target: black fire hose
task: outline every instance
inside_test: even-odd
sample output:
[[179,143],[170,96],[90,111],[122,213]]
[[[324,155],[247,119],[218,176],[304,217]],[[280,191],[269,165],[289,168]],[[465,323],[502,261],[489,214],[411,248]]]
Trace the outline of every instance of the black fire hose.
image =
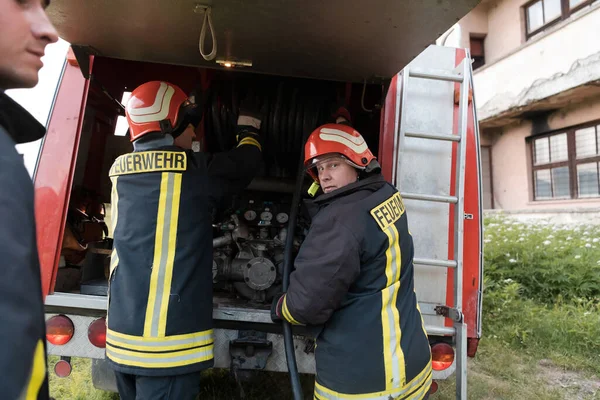
[[[303,160],[304,152],[302,149],[297,172],[296,183],[293,194],[289,220],[288,229],[284,251],[283,282],[283,290],[285,293],[288,289],[293,260],[292,253],[293,248],[294,236],[298,214],[300,199],[304,179]],[[290,381],[294,400],[303,400],[303,395],[296,362],[295,352],[291,324],[283,319],[283,333],[286,358],[290,377]]]
[[[283,291],[287,292],[289,284],[289,280],[293,262],[292,255],[294,236],[300,203],[305,174],[304,169],[304,144],[308,136],[318,123],[320,110],[318,105],[319,101],[314,98],[310,98],[303,117],[303,124],[297,125],[302,127],[297,136],[301,143],[297,168],[296,181],[292,199],[292,203],[284,252],[283,281]],[[303,400],[303,394],[296,363],[295,350],[291,326],[285,319],[283,322],[283,329],[285,350],[293,396],[294,400]]]

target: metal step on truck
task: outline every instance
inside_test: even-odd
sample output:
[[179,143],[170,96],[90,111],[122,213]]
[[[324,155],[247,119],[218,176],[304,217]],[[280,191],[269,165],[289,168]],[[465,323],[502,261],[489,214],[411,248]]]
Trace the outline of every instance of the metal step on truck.
[[[197,131],[196,151],[218,152],[231,148],[240,98],[251,89],[268,105],[261,133],[264,139],[264,165],[244,192],[229,199],[215,212],[213,224],[214,341],[215,367],[237,370],[288,371],[281,325],[270,322],[270,299],[282,289],[282,267],[285,237],[292,235],[295,254],[311,222],[301,210],[294,231],[288,231],[295,183],[303,136],[324,122],[333,104],[347,103],[357,129],[376,153],[386,179],[398,187],[404,200],[415,247],[415,288],[433,352],[433,380],[443,380],[456,373],[458,398],[467,398],[466,359],[475,355],[481,334],[482,276],[482,219],[479,139],[469,50],[431,45],[439,36],[477,4],[477,0],[398,1],[380,0],[368,3],[355,1],[299,2],[225,0],[217,2],[113,0],[90,2],[55,0],[47,10],[61,37],[71,44],[56,91],[44,141],[34,171],[39,245],[46,310],[48,353],[62,357],[54,371],[63,377],[71,373],[70,357],[92,357],[92,380],[98,389],[117,390],[105,360],[107,292],[112,240],[109,167],[119,155],[132,151],[122,105],[135,87],[149,80],[166,80],[205,100],[205,116]],[[314,343],[301,327],[293,327],[294,350],[299,373],[314,374]]]

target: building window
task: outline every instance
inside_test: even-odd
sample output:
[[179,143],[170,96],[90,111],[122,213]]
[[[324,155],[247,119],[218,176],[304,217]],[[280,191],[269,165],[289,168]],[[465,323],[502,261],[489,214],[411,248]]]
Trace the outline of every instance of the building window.
[[599,167],[600,155],[600,125],[580,129],[575,131],[576,155],[576,164],[577,186],[578,190],[577,194],[579,198],[588,197],[595,197],[600,195]]
[[567,18],[574,13],[596,1],[597,0],[533,0],[525,5],[524,9],[526,20],[526,35],[528,39],[555,23],[559,21]]
[[535,137],[531,139],[533,181],[534,195],[534,200],[573,199],[595,197],[600,197],[600,125],[596,124],[566,130],[561,132]]
[[470,49],[471,57],[473,60],[472,67],[474,71],[485,64],[484,43],[484,37],[474,36],[470,36]]

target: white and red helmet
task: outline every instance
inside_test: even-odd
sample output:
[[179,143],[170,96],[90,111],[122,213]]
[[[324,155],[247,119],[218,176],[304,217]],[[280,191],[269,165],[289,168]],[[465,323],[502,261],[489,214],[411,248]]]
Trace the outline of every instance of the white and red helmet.
[[356,168],[362,170],[366,169],[372,161],[376,159],[369,149],[366,142],[359,132],[349,126],[340,124],[326,124],[321,126],[311,133],[305,145],[305,156],[304,165],[309,175],[318,183],[318,177],[314,169],[316,163],[331,156],[340,155],[351,165]]
[[126,115],[130,130],[130,138],[132,142],[152,132],[170,133],[173,137],[177,137],[190,123],[197,126],[201,119],[202,112],[197,105],[189,101],[188,97],[182,89],[171,83],[160,81],[151,81],[138,86],[132,93],[126,107]]

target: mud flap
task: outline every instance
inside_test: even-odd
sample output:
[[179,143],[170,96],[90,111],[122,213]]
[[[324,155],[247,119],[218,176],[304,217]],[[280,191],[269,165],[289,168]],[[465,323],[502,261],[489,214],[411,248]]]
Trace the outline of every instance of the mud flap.
[[231,370],[261,370],[265,369],[269,357],[272,353],[273,343],[267,339],[267,333],[249,330],[239,330],[237,339],[230,341],[229,348],[231,359]]
[[116,379],[114,371],[110,366],[108,361],[105,359],[92,359],[91,368],[91,374],[93,387],[97,389],[106,391],[117,392],[117,388]]

